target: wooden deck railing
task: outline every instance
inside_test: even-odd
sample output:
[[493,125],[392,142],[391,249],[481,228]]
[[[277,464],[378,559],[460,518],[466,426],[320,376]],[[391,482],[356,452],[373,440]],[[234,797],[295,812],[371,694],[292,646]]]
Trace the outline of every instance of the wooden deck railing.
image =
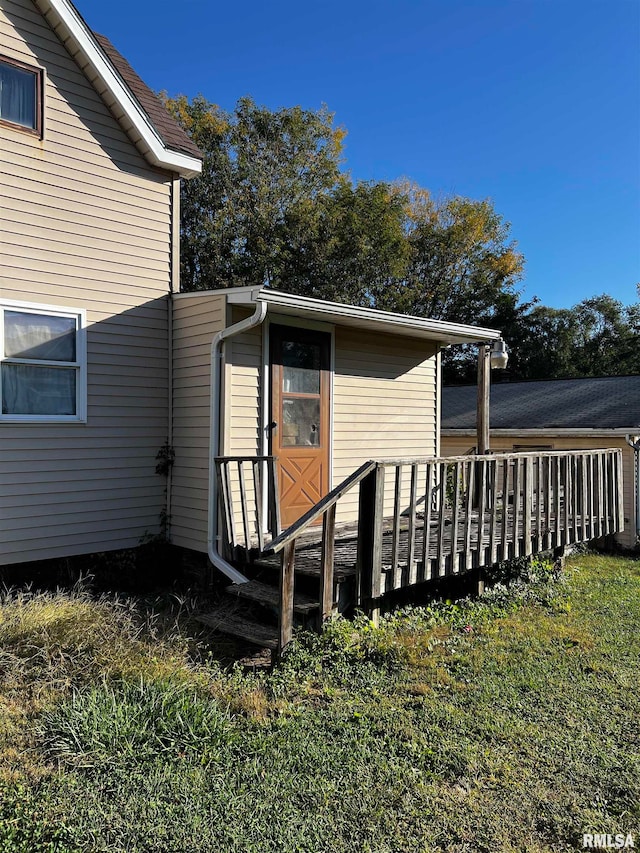
[[[568,452],[520,453],[366,462],[289,528],[262,546],[263,554],[281,553],[279,646],[282,650],[292,636],[296,541],[322,518],[319,603],[322,622],[332,614],[334,563],[340,548],[340,529],[336,527],[337,505],[349,493],[358,488],[356,572],[358,605],[376,619],[384,594],[421,582],[481,569],[503,560],[533,554],[603,537],[623,529],[622,482],[622,459],[620,449]],[[221,495],[231,493],[222,473]],[[243,522],[245,541],[250,538]]]
[[[226,456],[214,458],[217,481],[224,544],[227,558],[242,563],[250,560],[253,553],[262,551],[267,538],[276,537],[280,530],[279,503],[276,482],[276,457],[270,456]],[[267,512],[262,511],[266,501]]]
[[[622,459],[620,450],[502,454],[419,460],[392,460],[380,462],[362,485],[360,515],[367,525],[358,562],[363,603],[376,601],[384,593],[419,582],[487,567],[500,561],[525,556],[603,537],[624,528],[622,497]],[[384,479],[391,479],[393,498],[390,522],[385,508],[390,504]]]

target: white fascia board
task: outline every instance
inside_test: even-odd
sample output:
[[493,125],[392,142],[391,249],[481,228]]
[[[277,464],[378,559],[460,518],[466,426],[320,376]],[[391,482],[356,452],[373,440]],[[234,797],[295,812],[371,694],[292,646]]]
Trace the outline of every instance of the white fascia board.
[[46,18],[49,10],[53,12],[57,22],[72,42],[74,47],[81,55],[104,86],[109,96],[121,111],[143,142],[144,155],[152,165],[174,172],[185,178],[193,177],[201,173],[202,165],[199,159],[167,148],[137,101],[98,44],[84,21],[69,0],[36,0],[37,5]]
[[243,286],[223,288],[197,290],[177,293],[172,296],[176,299],[188,299],[196,297],[218,296],[223,295],[228,297],[231,296],[228,300],[230,304],[242,304],[251,305],[256,301],[255,294],[260,292],[263,288],[251,285],[253,286]]
[[[497,437],[532,437],[542,435],[546,436],[569,437],[575,436],[580,437],[607,437],[618,436],[622,437],[635,434],[638,430],[638,426],[626,428],[562,428],[546,427],[521,429],[509,428],[490,428],[490,435]],[[441,435],[449,437],[469,437],[477,435],[476,428],[441,428]]]
[[483,343],[501,338],[501,332],[484,328],[429,319],[332,302],[277,291],[265,288],[248,287],[226,289],[227,297],[230,304],[249,304],[256,301],[264,301],[283,312],[298,316],[325,318],[334,323],[363,328],[395,334],[401,334],[436,341],[444,345],[456,343]]

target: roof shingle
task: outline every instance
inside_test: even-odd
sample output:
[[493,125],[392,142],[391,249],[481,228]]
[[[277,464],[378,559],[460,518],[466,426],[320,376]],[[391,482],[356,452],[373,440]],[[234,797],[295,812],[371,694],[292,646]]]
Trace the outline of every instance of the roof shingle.
[[[492,429],[540,429],[545,428],[576,429],[628,429],[632,432],[640,427],[640,375],[608,377],[511,382],[492,384],[490,394],[490,424]],[[473,386],[452,386],[443,388],[441,427],[445,429],[476,429],[477,387]]]
[[201,159],[203,154],[183,129],[168,112],[160,99],[142,80],[128,62],[105,36],[93,32],[94,37],[119,75],[136,99],[147,116],[166,147],[174,151]]

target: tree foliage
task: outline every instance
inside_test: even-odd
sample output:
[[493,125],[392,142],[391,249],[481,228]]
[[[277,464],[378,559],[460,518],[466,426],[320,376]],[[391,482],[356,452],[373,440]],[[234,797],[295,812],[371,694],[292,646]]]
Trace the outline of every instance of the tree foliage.
[[557,309],[537,305],[523,317],[514,342],[515,357],[511,373],[514,377],[533,379],[635,374],[640,372],[640,304],[626,306],[605,293],[582,301],[569,309]]
[[421,315],[470,322],[491,314],[492,307],[503,291],[509,291],[522,274],[523,258],[508,239],[509,227],[488,202],[455,197],[436,202],[425,189],[405,183],[355,182],[340,167],[345,130],[333,126],[334,116],[324,108],[314,112],[297,107],[271,111],[246,98],[240,100],[231,114],[199,97],[190,102],[182,96],[164,102],[205,154],[203,175],[185,184],[182,201],[182,289],[208,289],[246,283],[268,283],[285,290]]
[[175,99],[165,99],[166,106],[192,137],[204,154],[203,172],[201,176],[184,184],[181,202],[182,272],[183,290],[195,290],[271,281],[278,276],[281,255],[289,246],[291,212],[331,190],[339,179],[343,131],[333,127],[333,116],[324,108],[315,112],[296,107],[272,111],[258,106],[249,98],[241,98],[231,114],[199,96],[192,101],[181,95]]
[[[168,108],[204,153],[203,175],[183,184],[181,210],[181,273],[183,290],[211,289],[246,284],[264,284],[303,295],[451,321],[502,329],[511,351],[508,375],[512,378],[552,378],[640,372],[640,304],[626,307],[608,295],[589,298],[570,309],[555,309],[522,300],[518,285],[524,273],[524,259],[510,235],[510,226],[488,201],[457,197],[434,198],[428,190],[408,182],[354,182],[342,167],[344,129],[334,126],[334,117],[325,106],[315,112],[296,107],[271,110],[242,97],[230,113],[198,96],[190,102],[185,96],[164,99]],[[475,347],[454,347],[443,354],[443,376],[448,382],[475,381],[477,354]]]

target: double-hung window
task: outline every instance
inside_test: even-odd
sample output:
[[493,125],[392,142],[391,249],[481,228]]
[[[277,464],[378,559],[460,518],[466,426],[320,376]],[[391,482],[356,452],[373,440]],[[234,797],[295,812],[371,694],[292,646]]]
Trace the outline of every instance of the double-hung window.
[[2,406],[0,420],[19,422],[80,422],[86,420],[86,372],[85,317],[83,311],[22,303],[0,303],[0,383]]
[[0,122],[42,136],[42,107],[43,73],[41,69],[35,68],[0,55]]

